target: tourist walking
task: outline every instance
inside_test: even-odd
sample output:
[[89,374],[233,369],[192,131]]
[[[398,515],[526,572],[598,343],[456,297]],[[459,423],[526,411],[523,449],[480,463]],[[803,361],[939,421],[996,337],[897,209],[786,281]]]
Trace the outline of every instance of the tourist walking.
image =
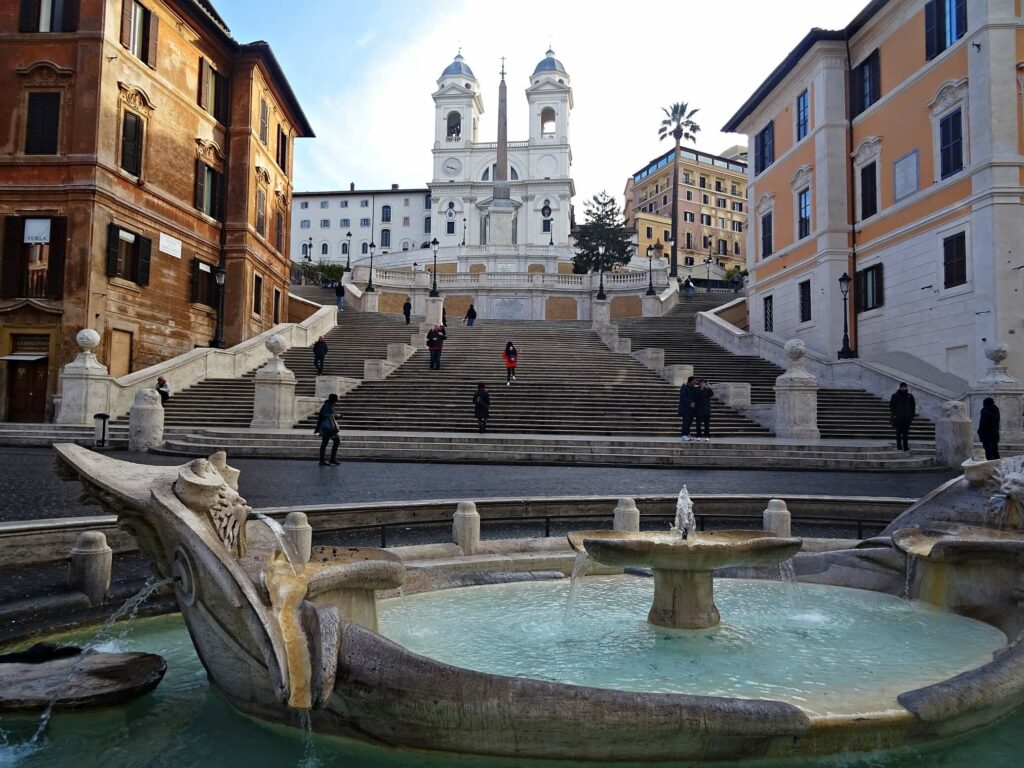
[[313,345],[313,357],[317,375],[323,375],[323,371],[325,362],[326,355],[328,351],[328,347],[325,338],[322,334]]
[[695,384],[696,378],[693,376],[689,376],[685,384],[680,388],[678,412],[682,420],[681,440],[685,442],[690,442],[690,433],[693,421],[696,415],[696,388]]
[[505,349],[502,355],[506,370],[506,385],[510,386],[513,381],[517,381],[515,374],[517,365],[518,355],[518,351],[512,341],[508,341]]
[[[340,431],[335,412],[335,405],[338,400],[338,395],[331,393],[323,404],[318,414],[316,426],[313,433],[321,435],[321,442],[319,456],[319,466],[340,465],[337,457],[340,441],[339,435]],[[333,443],[329,462],[325,458],[328,441]]]
[[157,381],[156,391],[157,391],[160,397],[162,405],[166,404],[170,398],[171,394],[171,389],[167,380],[163,377],[159,377]]
[[436,324],[427,334],[426,341],[430,356],[430,370],[441,370],[441,357],[443,349],[443,344],[447,337],[444,327],[440,324]]
[[699,385],[694,393],[695,407],[695,412],[697,427],[696,432],[697,440],[703,439],[704,442],[710,442],[710,422],[712,406],[713,391],[706,380],[699,380]]
[[490,396],[484,383],[479,383],[477,390],[473,395],[474,414],[478,424],[478,430],[482,433],[486,431],[487,421],[489,417]]
[[464,323],[469,327],[473,326],[477,317],[477,313],[473,304],[471,302],[464,318]]
[[890,397],[890,421],[896,432],[896,446],[897,450],[909,451],[909,430],[912,422],[916,415],[916,402],[909,390],[906,382],[900,382],[897,391]]
[[688,276],[683,283],[683,287],[685,291],[687,297],[692,297],[694,290],[694,285]]
[[405,324],[408,325],[410,324],[411,318],[412,305],[410,300],[411,299],[407,298],[403,305],[402,311],[405,319]]
[[446,309],[442,306],[442,313],[441,324],[443,328],[447,329],[447,320]]
[[344,310],[345,287],[340,281],[334,287],[336,298],[336,305],[339,312]]
[[983,400],[983,404],[980,412],[979,423],[977,434],[984,448],[986,460],[994,460],[1000,458],[998,446],[1000,437],[1000,411],[993,398],[988,397]]

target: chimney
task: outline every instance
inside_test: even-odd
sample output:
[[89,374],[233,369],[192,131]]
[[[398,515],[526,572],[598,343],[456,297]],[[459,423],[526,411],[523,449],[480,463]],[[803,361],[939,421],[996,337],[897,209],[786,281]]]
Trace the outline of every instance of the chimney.
[[391,185],[391,189],[394,190],[398,190],[399,186],[396,182]]
[[354,182],[350,182],[350,191],[355,191],[355,186]]

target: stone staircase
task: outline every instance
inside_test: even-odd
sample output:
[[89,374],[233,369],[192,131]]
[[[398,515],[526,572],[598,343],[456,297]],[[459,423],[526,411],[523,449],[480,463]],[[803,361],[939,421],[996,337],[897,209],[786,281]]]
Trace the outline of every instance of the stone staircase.
[[[707,378],[713,387],[715,382],[743,382],[751,384],[751,404],[774,403],[774,380],[785,371],[781,368],[760,358],[735,355],[699,334],[695,330],[696,312],[712,310],[728,299],[719,294],[698,293],[690,297],[681,296],[679,304],[662,318],[636,318],[617,320],[620,338],[631,338],[633,351],[649,347],[659,347],[665,349],[665,364],[692,364],[695,374]],[[888,402],[862,390],[838,389],[820,389],[818,397],[818,425],[822,438],[841,439],[894,439],[894,433],[889,423]],[[934,424],[920,417],[911,425],[910,440],[934,440]]]

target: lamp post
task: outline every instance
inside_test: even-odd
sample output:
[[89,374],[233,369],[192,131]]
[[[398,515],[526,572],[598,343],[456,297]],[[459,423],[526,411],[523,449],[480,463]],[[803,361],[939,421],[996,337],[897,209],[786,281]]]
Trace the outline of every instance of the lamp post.
[[224,287],[226,278],[226,270],[222,267],[216,267],[214,270],[214,277],[217,293],[217,313],[215,331],[215,335],[211,342],[211,346],[215,348],[223,348],[224,344],[223,331],[224,333],[224,307],[225,303],[224,299],[225,293]]
[[549,246],[554,246],[553,239],[553,220],[550,218],[546,219],[549,236]]
[[428,296],[433,297],[438,297],[439,293],[437,289],[437,281],[436,277],[437,269],[437,257],[439,246],[439,242],[435,236],[430,243],[433,251],[433,259],[432,286]]
[[712,251],[712,246],[709,241],[708,248],[708,255],[703,262],[707,268],[706,287],[706,292],[711,292],[710,279],[710,267],[713,262]]
[[604,290],[603,279],[604,257],[605,251],[606,249],[604,244],[598,245],[600,278],[599,279],[599,288],[596,297],[597,300],[606,300],[606,295]]
[[351,251],[351,246],[352,234],[350,230],[346,234],[346,273],[351,271],[350,261]]
[[653,245],[649,245],[646,251],[649,263],[649,286],[645,294],[651,296],[657,294],[653,286],[652,267],[652,261],[655,250]]
[[463,220],[463,235],[461,245],[464,246],[466,245],[467,223],[467,218],[463,216],[462,222]]
[[838,359],[852,359],[858,356],[855,350],[851,349],[849,344],[848,323],[848,297],[850,286],[852,279],[845,271],[838,280],[843,301],[843,331],[842,346],[838,353]]
[[370,261],[368,282],[365,291],[368,292],[375,292],[375,289],[373,285],[373,259],[376,247],[375,243],[371,241],[369,244]]

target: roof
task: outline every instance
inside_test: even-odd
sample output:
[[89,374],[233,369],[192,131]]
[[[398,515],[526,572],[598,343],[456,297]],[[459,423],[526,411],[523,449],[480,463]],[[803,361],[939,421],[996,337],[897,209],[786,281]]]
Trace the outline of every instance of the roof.
[[873,0],[842,30],[827,30],[819,28],[812,28],[775,69],[768,76],[721,129],[724,132],[737,132],[741,123],[764,101],[817,43],[827,41],[847,41],[891,0]]
[[441,75],[442,78],[448,76],[467,76],[475,79],[475,76],[470,67],[465,63],[461,53],[458,53],[451,64],[445,68]]
[[564,66],[554,55],[554,51],[550,48],[546,51],[545,58],[538,63],[532,75],[536,75],[543,72],[560,72],[564,74],[568,74]]
[[346,196],[358,196],[363,195],[386,194],[412,193],[429,194],[431,191],[428,187],[422,188],[402,188],[394,189],[390,188],[380,189],[333,190],[325,191],[311,191],[293,192],[292,198],[309,197]]
[[315,134],[305,114],[269,44],[264,41],[256,41],[238,46],[239,53],[252,53],[261,59],[265,64],[270,74],[279,86],[286,106],[292,112],[301,136],[312,138]]

